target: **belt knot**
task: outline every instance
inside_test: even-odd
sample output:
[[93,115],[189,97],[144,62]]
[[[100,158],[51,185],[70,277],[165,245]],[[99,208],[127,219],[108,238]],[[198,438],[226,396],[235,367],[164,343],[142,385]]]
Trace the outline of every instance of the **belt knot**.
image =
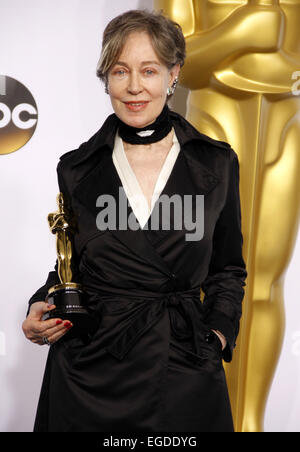
[[167,307],[172,306],[178,306],[180,302],[180,300],[178,296],[174,293],[173,293],[166,296],[166,305]]
[[[127,328],[122,329],[114,340],[105,348],[108,352],[121,361],[129,351],[143,334],[144,334],[164,316],[165,308],[172,307],[178,307],[178,309],[170,309],[169,314],[171,329],[174,335],[181,340],[193,336],[195,349],[198,354],[199,350],[197,334],[198,328],[195,304],[191,297],[189,301],[185,298],[191,290],[184,293],[176,293],[176,292],[161,294],[156,299],[159,303],[151,302],[146,298],[144,303],[141,303],[140,307],[131,318],[131,321]],[[198,290],[194,289],[195,295],[198,295]]]

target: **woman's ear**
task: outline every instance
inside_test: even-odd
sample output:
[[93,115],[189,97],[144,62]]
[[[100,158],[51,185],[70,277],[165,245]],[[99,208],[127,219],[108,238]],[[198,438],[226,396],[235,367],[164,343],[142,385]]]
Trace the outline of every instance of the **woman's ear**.
[[170,78],[168,87],[167,92],[167,96],[169,96],[169,97],[173,95],[176,89],[179,79],[180,66],[179,64],[175,64],[170,71]]
[[171,68],[170,73],[170,85],[172,86],[175,80],[179,78],[180,68],[181,70],[180,64],[178,63]]

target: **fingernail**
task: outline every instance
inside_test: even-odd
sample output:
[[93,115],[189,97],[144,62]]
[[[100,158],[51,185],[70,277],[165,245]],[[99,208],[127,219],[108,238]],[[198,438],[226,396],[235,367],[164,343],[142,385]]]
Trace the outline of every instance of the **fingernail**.
[[56,321],[56,325],[58,325],[62,323],[62,320],[57,319],[59,320]]
[[67,328],[71,328],[72,326],[71,322],[67,321],[65,323],[64,321],[64,326]]

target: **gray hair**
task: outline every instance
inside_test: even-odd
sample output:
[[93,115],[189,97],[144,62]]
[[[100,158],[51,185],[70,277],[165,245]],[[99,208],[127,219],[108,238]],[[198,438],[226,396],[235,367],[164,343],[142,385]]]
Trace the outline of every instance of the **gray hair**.
[[145,10],[130,10],[112,19],[106,27],[103,34],[102,49],[96,72],[101,81],[107,84],[107,77],[109,71],[117,61],[122,50],[127,37],[131,32],[139,31],[148,33],[155,51],[160,61],[170,70],[174,65],[179,64],[182,68],[186,55],[186,48],[185,39],[181,28],[179,24],[166,17],[160,12],[152,12]]

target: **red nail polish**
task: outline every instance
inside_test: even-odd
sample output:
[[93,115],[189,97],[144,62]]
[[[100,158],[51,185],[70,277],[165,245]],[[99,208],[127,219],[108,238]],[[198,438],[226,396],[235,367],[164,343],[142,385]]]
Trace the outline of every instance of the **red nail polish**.
[[64,324],[65,327],[69,329],[70,328],[72,327],[72,324],[68,321],[67,320]]
[[62,320],[57,319],[59,320],[56,321],[56,325],[58,325],[62,323]]

